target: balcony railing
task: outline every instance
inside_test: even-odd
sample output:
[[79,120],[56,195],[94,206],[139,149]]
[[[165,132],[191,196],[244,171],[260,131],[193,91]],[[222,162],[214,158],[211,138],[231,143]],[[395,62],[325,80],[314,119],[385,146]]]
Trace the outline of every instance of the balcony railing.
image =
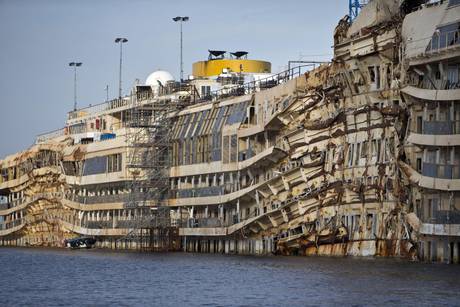
[[[126,229],[144,227],[153,227],[158,225],[159,221],[154,219],[151,217],[138,217],[134,218],[122,217],[115,217],[111,216],[107,217],[101,217],[101,220],[96,221],[94,220],[89,220],[86,216],[81,219],[74,215],[66,215],[58,218],[64,221],[77,226],[90,229]],[[165,218],[168,220],[161,220],[162,225],[170,225],[170,218]]]
[[434,135],[446,135],[459,134],[460,132],[460,121],[424,121],[423,124],[423,128],[422,130],[423,134]]
[[460,179],[460,165],[439,164],[424,162],[422,166],[422,175],[425,176],[436,178],[445,179]]
[[441,80],[431,80],[425,77],[424,77],[420,79],[413,77],[412,77],[408,80],[408,84],[415,87],[422,89],[433,90],[447,90],[460,89],[460,82],[451,80],[439,81]]
[[231,223],[227,222],[220,218],[215,218],[217,217],[211,218],[190,218],[186,220],[182,220],[181,227],[186,228],[210,228],[223,227],[227,227],[231,225]]
[[0,223],[0,230],[5,230],[13,228],[19,226],[23,223],[23,219],[21,218],[13,221]]
[[112,203],[122,203],[126,202],[130,200],[137,200],[141,201],[145,198],[145,194],[141,193],[134,195],[130,193],[122,194],[100,195],[90,196],[82,196],[74,194],[69,193],[65,195],[65,199],[76,202],[82,204],[89,204]]
[[243,84],[235,84],[232,86],[226,87],[216,91],[211,92],[210,95],[201,98],[201,101],[217,100],[229,97],[237,96],[241,96],[261,91],[262,90],[271,88],[295,78],[298,77],[314,67],[310,64],[306,64],[291,68],[287,70],[271,76],[259,80],[253,81]]
[[439,211],[434,211],[432,216],[422,219],[424,223],[437,224],[460,224],[460,211],[442,210],[437,210]]
[[182,189],[172,190],[170,195],[174,198],[184,198],[199,197],[216,196],[225,194],[225,193],[229,191],[226,191],[224,186],[213,186],[209,187],[194,188],[188,189]]
[[115,99],[91,106],[85,107],[68,113],[68,118],[69,120],[78,118],[97,113],[122,107],[132,104],[132,100],[131,96],[127,96],[123,98]]
[[65,128],[61,128],[52,131],[41,134],[38,135],[36,139],[36,144],[39,144],[44,143],[49,140],[53,139],[57,137],[63,136],[65,133]]
[[441,51],[444,49],[449,48],[460,45],[460,30],[456,30],[454,31],[450,31],[442,33],[438,33],[434,35],[433,36],[426,50],[427,53],[433,53]]

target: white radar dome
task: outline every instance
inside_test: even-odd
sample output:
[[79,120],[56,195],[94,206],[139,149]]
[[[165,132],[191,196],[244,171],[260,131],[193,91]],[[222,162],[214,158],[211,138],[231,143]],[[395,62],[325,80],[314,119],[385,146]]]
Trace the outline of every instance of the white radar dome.
[[159,85],[158,81],[159,83],[160,81],[161,85],[165,86],[168,81],[172,81],[175,79],[174,78],[170,73],[166,71],[159,70],[150,74],[147,78],[145,82],[145,86],[146,85],[154,87],[160,86]]

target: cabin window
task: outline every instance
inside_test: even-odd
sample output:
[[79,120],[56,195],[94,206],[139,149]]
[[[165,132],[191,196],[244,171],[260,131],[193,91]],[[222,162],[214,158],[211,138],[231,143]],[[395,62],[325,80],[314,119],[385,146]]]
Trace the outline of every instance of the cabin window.
[[211,92],[211,87],[209,86],[201,86],[201,97],[206,97],[210,96]]
[[419,172],[420,173],[422,169],[422,160],[421,158],[417,158],[416,162],[416,166],[417,172]]
[[122,167],[122,158],[121,154],[112,154],[114,155],[109,155],[107,158],[107,172],[117,172],[121,171]]
[[237,160],[237,135],[235,134],[231,136],[230,143],[230,162],[236,162]]
[[229,161],[229,152],[230,148],[229,143],[229,136],[224,136],[223,139],[223,150],[222,152],[223,156],[222,161],[223,159],[223,163],[228,163]]
[[421,116],[417,116],[417,120],[416,129],[417,133],[420,134],[422,133],[423,117]]
[[353,164],[353,158],[354,144],[349,144],[348,153],[348,165],[350,168]]
[[365,141],[362,143],[360,156],[361,158],[365,158],[367,157],[368,145],[368,141]]
[[377,89],[381,88],[380,87],[380,66],[369,66],[368,69],[370,81],[370,83],[374,83]]
[[356,153],[355,158],[356,156],[355,165],[359,165],[360,152],[361,148],[361,143],[358,143],[357,146]]

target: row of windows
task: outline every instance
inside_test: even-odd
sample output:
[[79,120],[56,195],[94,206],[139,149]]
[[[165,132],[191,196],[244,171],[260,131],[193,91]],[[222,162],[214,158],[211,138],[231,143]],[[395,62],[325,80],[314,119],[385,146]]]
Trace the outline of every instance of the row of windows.
[[[119,154],[114,154],[106,156],[97,157],[91,158],[84,160],[83,165],[83,171],[82,175],[84,176],[88,175],[101,174],[105,173],[118,172],[122,170],[122,157],[121,153],[117,153]],[[78,171],[77,166],[75,169]]]
[[[173,150],[172,165],[184,165],[198,163],[204,163],[214,161],[220,161],[222,158],[222,139],[221,132],[224,125],[231,125],[243,122],[246,115],[247,106],[249,102],[242,102],[242,103],[219,107],[178,117],[174,125],[172,136],[175,140],[173,143]],[[237,153],[230,150],[227,157],[227,152],[225,152],[226,161],[236,161],[237,157]],[[236,136],[232,138],[223,140],[226,145],[230,141],[232,146],[236,148],[237,139]],[[226,146],[224,144],[224,151]]]

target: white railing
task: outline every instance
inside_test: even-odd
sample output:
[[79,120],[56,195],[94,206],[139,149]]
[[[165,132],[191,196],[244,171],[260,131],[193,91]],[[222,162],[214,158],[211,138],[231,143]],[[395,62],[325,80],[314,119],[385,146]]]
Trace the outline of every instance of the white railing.
[[35,143],[38,144],[44,143],[49,140],[62,136],[65,134],[65,128],[61,128],[56,130],[55,130],[41,134],[38,135]]
[[68,112],[68,118],[69,120],[78,118],[105,111],[120,108],[132,104],[132,96],[127,96],[115,99],[108,101],[95,105],[91,105],[74,111]]

